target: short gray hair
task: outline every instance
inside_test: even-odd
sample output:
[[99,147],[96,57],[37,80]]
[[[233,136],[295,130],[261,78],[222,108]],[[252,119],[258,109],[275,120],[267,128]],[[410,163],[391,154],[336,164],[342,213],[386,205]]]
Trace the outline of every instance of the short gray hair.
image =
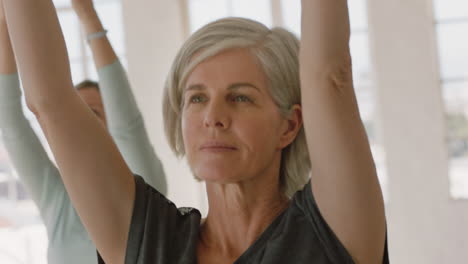
[[[181,126],[181,119],[183,88],[188,76],[198,64],[226,50],[238,48],[248,49],[257,59],[267,76],[270,94],[284,117],[290,116],[293,105],[301,103],[301,97],[299,73],[299,40],[295,35],[284,29],[279,27],[271,29],[258,22],[243,18],[224,18],[208,24],[193,34],[184,44],[176,57],[166,81],[163,98],[163,117],[166,136],[172,149],[179,158],[185,155]],[[311,166],[303,126],[294,141],[282,151],[282,157],[280,169],[280,184],[285,194],[291,196],[307,182]]]

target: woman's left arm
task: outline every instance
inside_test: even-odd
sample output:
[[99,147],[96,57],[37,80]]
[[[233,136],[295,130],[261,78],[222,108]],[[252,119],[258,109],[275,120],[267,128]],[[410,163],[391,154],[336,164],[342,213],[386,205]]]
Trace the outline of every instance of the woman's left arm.
[[308,148],[312,165],[312,189],[319,208],[326,221],[357,263],[382,263],[386,232],[384,205],[382,194],[366,133],[360,117],[353,85],[351,60],[349,48],[350,30],[347,0],[302,0],[302,34],[300,60],[303,116]]

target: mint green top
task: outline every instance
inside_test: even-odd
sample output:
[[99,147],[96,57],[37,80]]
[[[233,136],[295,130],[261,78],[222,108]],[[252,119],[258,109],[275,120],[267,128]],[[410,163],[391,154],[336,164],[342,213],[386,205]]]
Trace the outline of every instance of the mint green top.
[[[96,249],[91,241],[74,208],[67,193],[57,168],[51,161],[22,111],[20,83],[18,74],[0,75],[0,128],[5,146],[20,178],[37,205],[46,228],[49,240],[48,259],[48,264],[92,264],[97,263]],[[147,135],[142,116],[138,108],[130,87],[125,71],[118,59],[114,63],[98,69],[99,83],[104,105],[109,131],[128,165],[135,174],[142,175],[146,181],[161,193],[166,194],[167,189],[165,175],[160,161],[157,157]]]

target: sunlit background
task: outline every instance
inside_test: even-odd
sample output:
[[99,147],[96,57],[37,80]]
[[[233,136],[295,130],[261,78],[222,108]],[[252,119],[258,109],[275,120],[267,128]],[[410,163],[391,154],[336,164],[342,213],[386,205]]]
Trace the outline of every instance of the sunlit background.
[[[435,47],[440,75],[438,86],[446,123],[443,139],[446,145],[447,161],[446,172],[443,176],[448,178],[447,203],[463,203],[468,197],[468,0],[428,0],[428,10],[426,14],[432,17],[434,37],[433,42],[426,45]],[[0,264],[45,264],[46,260],[47,237],[37,209],[19,180],[0,141]],[[392,203],[392,197],[399,192],[389,192],[389,184],[392,180],[391,168],[386,160],[385,136],[389,136],[383,128],[379,108],[378,95],[379,89],[378,79],[379,73],[373,65],[375,52],[386,52],[381,49],[377,51],[372,49],[372,37],[368,14],[368,4],[366,0],[349,0],[350,5],[352,37],[350,42],[353,61],[354,79],[361,115],[368,134],[387,205]],[[185,36],[211,21],[228,16],[236,16],[245,17],[260,21],[268,26],[284,26],[299,36],[300,32],[300,0],[179,0],[183,7],[185,18],[178,18],[185,23]],[[70,0],[54,0],[66,41],[71,62],[73,81],[77,83],[87,78],[96,80],[97,76],[90,52],[83,35],[77,18],[70,6]],[[128,67],[129,63],[125,27],[125,5],[119,0],[101,0],[95,4],[105,28],[109,30],[109,37],[124,66]],[[202,185],[196,190],[201,193],[192,206],[198,206],[205,214],[207,209]],[[182,202],[192,199],[176,191],[177,187],[172,184],[169,190],[169,197]],[[25,109],[27,116],[40,136],[39,128],[32,114]],[[153,120],[145,118],[150,127],[160,128],[160,124],[152,124]],[[406,45],[403,40],[388,45]],[[424,188],[425,182],[421,180],[419,188]],[[419,189],[414,188],[414,196],[418,195]],[[394,102],[394,107],[399,108],[399,102]],[[159,113],[159,108],[152,111]],[[394,14],[397,20],[399,14]],[[428,197],[427,202],[432,202]]]

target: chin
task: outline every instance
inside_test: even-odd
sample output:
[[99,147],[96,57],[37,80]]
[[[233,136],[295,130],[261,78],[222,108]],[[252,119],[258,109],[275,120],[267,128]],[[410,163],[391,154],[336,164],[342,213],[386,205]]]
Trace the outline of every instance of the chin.
[[238,171],[238,167],[232,165],[228,167],[220,165],[222,164],[215,165],[211,165],[205,164],[207,165],[201,165],[194,168],[193,172],[196,178],[202,181],[224,184],[222,183],[231,183],[236,182],[241,180]]

